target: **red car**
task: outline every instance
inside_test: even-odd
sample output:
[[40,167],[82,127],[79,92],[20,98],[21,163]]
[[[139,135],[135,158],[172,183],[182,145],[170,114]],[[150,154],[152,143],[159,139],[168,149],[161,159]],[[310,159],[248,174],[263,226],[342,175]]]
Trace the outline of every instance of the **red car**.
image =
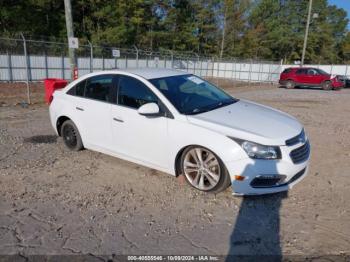
[[340,76],[331,75],[318,68],[311,68],[301,67],[303,68],[297,67],[299,68],[287,68],[281,73],[279,83],[289,89],[293,88],[297,86],[317,87],[321,87],[325,90],[337,89],[341,89],[345,84],[343,78]]

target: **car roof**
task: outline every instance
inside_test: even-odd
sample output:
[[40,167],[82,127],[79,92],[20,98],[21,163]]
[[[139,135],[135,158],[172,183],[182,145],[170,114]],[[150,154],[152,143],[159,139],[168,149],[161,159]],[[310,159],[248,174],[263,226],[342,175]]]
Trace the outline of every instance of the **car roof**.
[[127,68],[129,69],[116,70],[116,72],[125,72],[137,75],[144,78],[149,80],[150,79],[160,78],[173,76],[182,75],[188,75],[189,73],[185,71],[176,70],[172,69],[156,68]]
[[316,69],[318,68],[310,67],[290,67],[285,69],[289,69],[296,70],[301,69]]

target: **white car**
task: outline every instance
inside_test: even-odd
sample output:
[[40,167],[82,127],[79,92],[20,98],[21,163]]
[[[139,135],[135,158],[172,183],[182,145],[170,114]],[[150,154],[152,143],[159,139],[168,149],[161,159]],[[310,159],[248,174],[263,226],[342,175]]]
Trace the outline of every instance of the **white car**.
[[175,176],[183,174],[191,186],[202,191],[219,192],[232,185],[234,194],[264,194],[278,192],[287,190],[297,183],[306,175],[310,154],[310,146],[302,125],[294,118],[284,113],[262,105],[234,98],[212,84],[194,75],[182,71],[163,69],[129,69],[98,72],[89,74],[72,82],[63,89],[55,91],[50,106],[51,123],[57,134],[63,137],[63,141],[69,149],[77,151],[86,148],[114,156],[165,172]]

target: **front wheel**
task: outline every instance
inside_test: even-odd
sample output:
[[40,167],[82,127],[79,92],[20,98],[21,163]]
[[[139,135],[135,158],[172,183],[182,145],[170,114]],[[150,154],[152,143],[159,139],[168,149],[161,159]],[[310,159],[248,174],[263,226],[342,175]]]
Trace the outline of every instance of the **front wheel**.
[[326,81],[322,83],[322,89],[325,90],[331,90],[332,89],[332,85],[330,81]]
[[73,122],[74,121],[68,120],[62,124],[61,131],[61,133],[64,143],[67,147],[68,148],[73,151],[78,151],[82,149],[83,149],[83,145],[81,137],[77,128]]
[[181,166],[182,172],[185,176],[187,182],[192,186],[197,189],[201,191],[209,192],[218,193],[224,190],[231,184],[231,180],[227,170],[222,162],[219,157],[215,155],[212,151],[203,147],[197,146],[192,146],[185,149],[181,157]]

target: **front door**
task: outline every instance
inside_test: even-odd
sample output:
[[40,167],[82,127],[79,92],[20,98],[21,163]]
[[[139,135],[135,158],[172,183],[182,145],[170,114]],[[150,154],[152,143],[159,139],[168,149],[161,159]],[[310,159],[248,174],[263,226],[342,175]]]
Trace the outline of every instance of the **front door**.
[[319,74],[320,73],[316,70],[311,68],[312,69],[308,69],[308,83],[312,85],[321,85],[322,81],[323,83],[323,77],[324,79],[323,75]]
[[129,157],[155,165],[161,168],[167,168],[167,163],[168,135],[167,129],[169,118],[163,116],[151,117],[147,117],[139,114],[137,109],[145,103],[154,102],[159,104],[158,98],[146,85],[139,80],[129,76],[119,76],[118,85],[118,92],[116,104],[112,106],[111,112],[112,124],[112,130],[114,150]]

